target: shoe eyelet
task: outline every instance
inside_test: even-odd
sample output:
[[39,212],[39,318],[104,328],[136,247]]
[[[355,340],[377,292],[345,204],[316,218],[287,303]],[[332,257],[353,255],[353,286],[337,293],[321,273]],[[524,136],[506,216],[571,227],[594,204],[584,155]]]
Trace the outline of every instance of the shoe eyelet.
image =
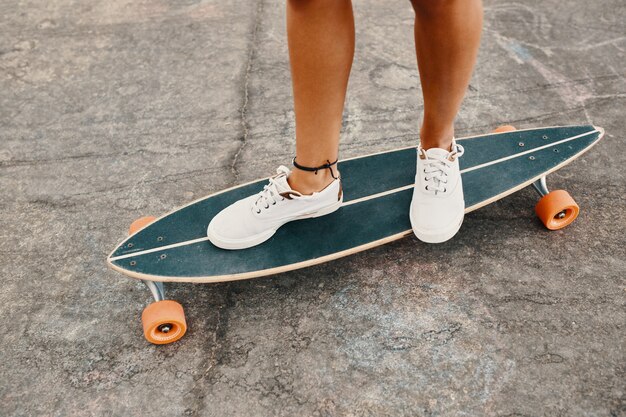
[[268,209],[269,209],[269,205],[267,205],[263,208]]
[[259,209],[255,212],[258,214],[262,213],[261,212],[261,210]]
[[272,204],[272,205],[276,205],[276,201],[275,200]]
[[426,185],[425,188],[425,190],[428,190],[428,185]]
[[447,188],[444,188],[443,192],[445,193],[447,190]]

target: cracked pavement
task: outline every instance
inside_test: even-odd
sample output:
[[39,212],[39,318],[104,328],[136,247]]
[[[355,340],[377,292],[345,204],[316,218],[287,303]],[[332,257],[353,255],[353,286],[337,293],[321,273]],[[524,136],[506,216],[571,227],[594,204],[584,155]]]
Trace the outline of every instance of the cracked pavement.
[[[57,0],[35,3],[3,0],[0,18],[0,240],[2,287],[0,291],[0,416],[618,416],[626,414],[626,262],[623,134],[624,130],[626,9],[622,1],[485,1],[485,25],[479,61],[457,123],[457,137],[482,133],[507,122],[520,128],[585,123],[605,127],[607,136],[592,151],[548,178],[549,187],[567,189],[582,207],[579,219],[563,231],[547,232],[533,214],[536,194],[528,188],[468,215],[458,237],[444,245],[426,246],[412,237],[329,263],[262,279],[213,285],[170,284],[165,293],[184,305],[190,331],[181,341],[169,346],[152,346],[143,339],[139,314],[152,299],[141,283],[106,269],[105,258],[136,217],[165,212],[207,194],[272,173],[277,165],[287,163],[294,152],[294,132],[283,1],[219,2],[215,0],[76,2]],[[414,144],[422,105],[412,39],[412,12],[408,1],[355,1],[357,46],[344,117],[341,157],[345,158]]]

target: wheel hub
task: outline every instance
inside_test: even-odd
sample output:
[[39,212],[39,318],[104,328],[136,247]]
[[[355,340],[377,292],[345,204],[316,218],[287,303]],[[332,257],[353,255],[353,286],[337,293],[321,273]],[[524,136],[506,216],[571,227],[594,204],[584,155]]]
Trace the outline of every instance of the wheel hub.
[[158,325],[158,330],[163,333],[167,333],[171,331],[172,327],[172,325],[168,323],[164,324],[163,324],[159,326]]

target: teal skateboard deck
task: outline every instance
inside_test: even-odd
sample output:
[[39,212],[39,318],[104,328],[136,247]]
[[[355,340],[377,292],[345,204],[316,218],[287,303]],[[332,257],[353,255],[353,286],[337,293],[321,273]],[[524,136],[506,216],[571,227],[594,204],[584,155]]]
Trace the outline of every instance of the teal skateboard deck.
[[[106,260],[111,268],[126,275],[152,283],[166,281],[193,282],[217,282],[259,277],[318,264],[399,239],[411,233],[409,210],[415,173],[416,151],[414,146],[341,161],[338,166],[343,179],[344,202],[341,208],[332,214],[317,218],[294,221],[281,227],[269,241],[252,248],[235,251],[223,250],[212,245],[206,236],[206,228],[212,217],[229,204],[261,190],[267,178],[239,186],[202,198],[159,218],[120,243]],[[548,192],[545,186],[545,176],[566,165],[588,150],[602,138],[604,130],[591,125],[519,130],[457,139],[466,149],[460,162],[467,213],[475,210],[532,184],[544,195]],[[153,285],[151,289],[157,300],[161,297]]]

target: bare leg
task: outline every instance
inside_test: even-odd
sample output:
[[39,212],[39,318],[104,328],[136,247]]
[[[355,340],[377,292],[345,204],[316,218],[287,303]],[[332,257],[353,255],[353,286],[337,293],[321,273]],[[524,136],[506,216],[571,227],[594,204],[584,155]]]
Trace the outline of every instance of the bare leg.
[[[300,165],[313,167],[337,160],[342,115],[348,80],[353,58],[355,37],[351,0],[287,0],[287,30],[294,99],[296,126],[296,151],[297,161]],[[322,189],[333,180],[329,170],[318,171],[317,175],[313,173],[294,169],[289,178],[290,187],[306,195]]]
[[449,150],[454,133],[454,121],[469,83],[479,47],[482,24],[482,0],[411,0],[416,15],[414,32],[417,58],[424,99],[424,115],[419,138],[424,149],[435,147]]

